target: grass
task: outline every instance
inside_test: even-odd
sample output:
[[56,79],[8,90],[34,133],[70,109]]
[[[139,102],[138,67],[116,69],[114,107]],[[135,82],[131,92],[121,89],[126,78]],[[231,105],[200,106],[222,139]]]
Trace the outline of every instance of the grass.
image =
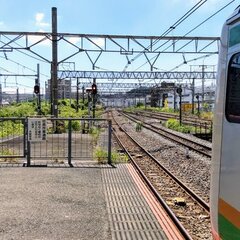
[[165,126],[170,129],[180,132],[184,133],[188,133],[192,132],[194,128],[192,126],[182,125],[184,124],[180,125],[180,122],[178,120],[174,119],[169,119],[165,122]]
[[142,122],[137,122],[135,128],[136,132],[140,132],[142,130],[142,126],[143,126]]
[[[100,147],[97,147],[94,152],[94,159],[96,159],[99,164],[107,163],[108,159],[108,152],[104,150]],[[115,151],[112,151],[111,155],[111,159],[112,163],[116,164],[119,163],[124,163],[128,162],[128,158],[126,154],[121,154]]]
[[18,159],[14,158],[2,157],[1,156],[13,156],[14,154],[13,150],[6,148],[2,149],[1,148],[0,153],[0,162],[17,163],[18,163]]

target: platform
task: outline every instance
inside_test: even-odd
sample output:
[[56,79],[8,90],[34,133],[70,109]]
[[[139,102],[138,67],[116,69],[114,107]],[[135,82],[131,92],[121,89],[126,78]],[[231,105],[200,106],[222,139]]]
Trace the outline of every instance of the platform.
[[173,227],[170,220],[166,216],[162,215],[163,211],[143,183],[130,164],[118,164],[116,169],[106,165],[93,164],[79,166],[76,168],[23,168],[19,167],[9,168],[0,168],[0,174],[1,178],[0,185],[1,196],[0,213],[0,239],[47,239],[51,240],[58,239],[70,239],[127,240],[182,239],[178,232]]

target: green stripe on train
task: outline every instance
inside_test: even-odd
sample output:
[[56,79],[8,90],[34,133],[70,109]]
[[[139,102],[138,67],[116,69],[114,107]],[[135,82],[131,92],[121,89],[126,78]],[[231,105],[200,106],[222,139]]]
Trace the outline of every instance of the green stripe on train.
[[240,229],[236,227],[224,217],[223,216],[219,214],[219,219],[218,217],[219,225],[219,230],[220,236],[222,239],[223,240],[239,240],[240,238]]

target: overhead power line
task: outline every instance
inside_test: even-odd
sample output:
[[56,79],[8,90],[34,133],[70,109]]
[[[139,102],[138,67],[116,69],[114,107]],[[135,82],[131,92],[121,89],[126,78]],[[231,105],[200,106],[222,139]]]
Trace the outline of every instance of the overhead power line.
[[[33,72],[37,73],[37,71],[26,66],[15,61],[11,59],[10,60],[8,56],[7,60],[5,57],[0,56],[0,58],[2,58],[14,63],[20,66]],[[42,73],[39,74],[48,78],[50,78],[50,76]]]
[[[232,1],[228,3],[221,8],[206,19],[196,26],[190,30],[185,34],[182,36],[184,37],[186,36],[195,30],[208,21],[223,10],[227,7],[234,2],[236,1],[234,0],[232,0]],[[134,70],[138,70],[142,67],[148,63],[148,61],[146,61],[146,62],[136,69]],[[154,50],[157,50],[163,46],[167,43],[169,42],[169,40],[167,41],[163,44]],[[211,55],[209,54],[198,58],[192,59],[195,60],[200,59],[206,56],[208,57]],[[163,50],[163,52],[167,50],[168,49],[173,46],[173,43],[172,44],[168,46],[168,47]],[[181,64],[177,66],[172,69],[175,69],[179,67],[184,64]],[[152,57],[150,60],[150,61],[154,59],[156,57]],[[174,44],[178,41],[178,40],[174,42]],[[172,71],[171,69],[170,71]]]
[[[205,3],[208,1],[206,0],[201,0],[196,4],[189,10],[179,19],[163,33],[162,33],[160,37],[154,41],[152,45],[153,46],[161,40],[161,37],[165,36],[175,29],[178,26],[184,21],[191,15],[199,8]],[[146,50],[140,53],[133,58],[129,61],[128,62],[124,68],[124,70],[125,72],[129,65],[130,64],[138,58],[151,47],[150,44],[146,49]]]
[[[184,37],[186,36],[195,30],[208,21],[223,10],[235,1],[236,0],[233,0],[221,8],[213,14],[199,24],[182,36]],[[163,52],[170,48],[173,44],[172,42],[172,44],[163,50]],[[158,50],[161,46],[156,49],[154,50]],[[178,41],[177,39],[174,43],[178,42]]]

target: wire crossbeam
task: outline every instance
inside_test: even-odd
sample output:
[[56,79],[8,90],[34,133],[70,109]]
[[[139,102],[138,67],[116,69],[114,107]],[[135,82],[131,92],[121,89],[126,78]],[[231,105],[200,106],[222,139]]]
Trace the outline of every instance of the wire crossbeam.
[[[99,54],[103,52],[119,53],[122,55],[131,55],[139,53],[181,53],[188,54],[186,53],[195,54],[218,54],[218,49],[220,38],[218,37],[202,37],[198,36],[194,37],[184,36],[146,36],[124,35],[111,35],[89,34],[58,33],[57,33],[57,41],[59,45],[64,44],[70,45],[74,49],[74,53],[60,59],[59,63],[63,62],[81,52],[98,52]],[[52,41],[53,37],[52,32],[20,32],[0,31],[0,51],[6,52],[10,52],[14,50],[27,50],[36,56],[41,58],[47,62],[51,62],[51,58],[42,57],[41,52],[37,52],[35,47],[42,44],[46,41]],[[165,41],[171,41],[174,43],[172,47],[164,50],[161,46]]]
[[216,72],[183,72],[152,72],[146,71],[148,72],[141,71],[137,72],[137,71],[130,72],[130,71],[125,72],[115,71],[58,71],[58,78],[60,79],[73,78],[87,78],[92,79],[90,78],[103,79],[156,79],[175,79],[173,80],[180,79],[216,79]]

